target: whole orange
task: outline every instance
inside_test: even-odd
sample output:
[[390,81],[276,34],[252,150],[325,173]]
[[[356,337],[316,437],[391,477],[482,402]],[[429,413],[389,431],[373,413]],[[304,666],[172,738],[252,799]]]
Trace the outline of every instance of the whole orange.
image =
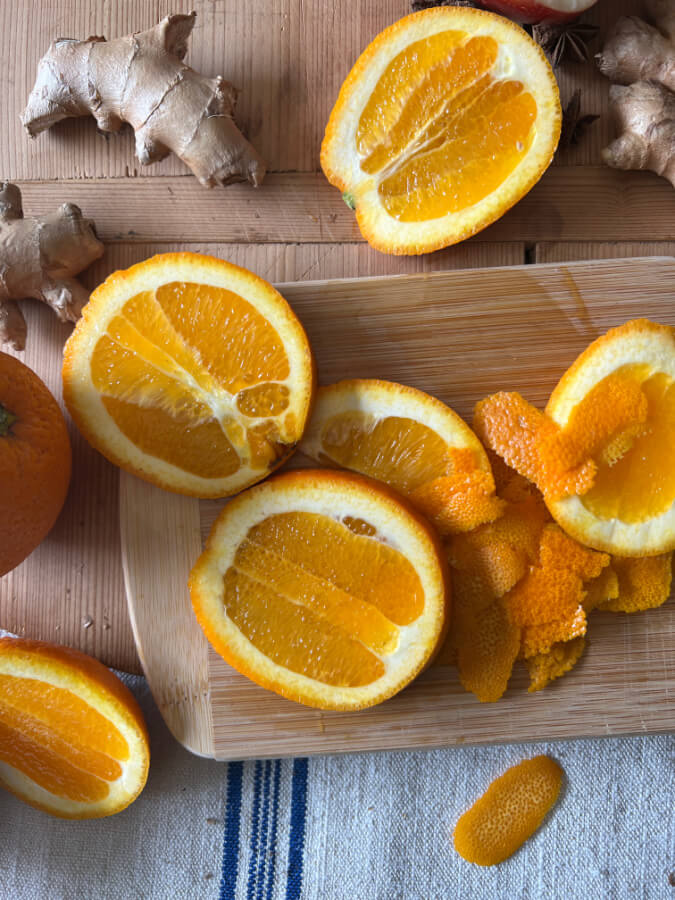
[[46,386],[33,371],[15,358],[0,352],[0,577],[22,562],[46,536],[54,524],[64,504],[71,476],[72,454],[65,419],[56,401]]

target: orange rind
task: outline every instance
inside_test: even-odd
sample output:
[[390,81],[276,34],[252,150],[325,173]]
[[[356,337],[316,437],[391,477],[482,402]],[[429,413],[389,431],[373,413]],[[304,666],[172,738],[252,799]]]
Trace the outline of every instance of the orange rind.
[[656,556],[631,559],[614,558],[611,563],[618,581],[618,593],[613,598],[610,594],[596,605],[599,609],[615,612],[633,613],[656,608],[664,604],[669,597],[672,583],[672,552]]
[[526,663],[530,679],[529,692],[536,692],[543,689],[551,682],[561,677],[572,669],[580,659],[585,649],[586,639],[583,635],[567,641],[554,644],[544,653],[536,654],[526,659]]
[[458,821],[453,836],[455,849],[466,861],[483,866],[497,865],[514,854],[536,831],[557,800],[562,786],[563,772],[558,763],[549,757],[541,755],[524,761],[510,768],[490,785],[487,790]]

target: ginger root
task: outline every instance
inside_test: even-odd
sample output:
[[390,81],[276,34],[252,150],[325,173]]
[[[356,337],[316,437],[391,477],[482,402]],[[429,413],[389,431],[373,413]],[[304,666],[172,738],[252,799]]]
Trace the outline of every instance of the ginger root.
[[56,212],[36,218],[23,218],[20,188],[10,183],[3,183],[0,187],[0,344],[8,343],[16,350],[24,350],[26,338],[26,323],[16,301],[20,299],[31,298],[42,300],[54,310],[61,321],[76,321],[89,297],[89,291],[73,277],[103,255],[104,246],[97,238],[91,221],[84,218],[78,206],[66,202]]
[[623,169],[648,169],[666,178],[675,186],[675,4],[670,0],[647,0],[646,7],[653,26],[635,16],[620,18],[597,59],[600,71],[614,82],[610,90],[610,107],[620,136],[602,152],[603,161],[613,167]]
[[36,81],[21,119],[31,138],[66,118],[93,115],[101,132],[118,132],[125,122],[134,128],[138,160],[144,165],[160,160],[172,152],[188,166],[204,186],[248,180],[257,187],[265,175],[265,164],[235,125],[233,117],[237,90],[221,77],[209,78],[199,74],[182,62],[197,14],[169,15],[151,29],[109,41],[95,35],[84,41],[60,38],[53,42],[39,64]]

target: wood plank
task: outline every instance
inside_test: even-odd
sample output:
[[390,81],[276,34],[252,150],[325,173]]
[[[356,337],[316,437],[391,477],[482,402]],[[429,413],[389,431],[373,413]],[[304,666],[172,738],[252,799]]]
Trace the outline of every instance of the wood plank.
[[[564,370],[590,341],[614,324],[642,314],[675,326],[675,258],[651,258],[641,260],[579,263],[428,274],[395,278],[317,282],[280,286],[305,325],[316,353],[320,380],[325,384],[345,376],[381,377],[402,381],[430,391],[468,418],[476,400],[497,389],[516,389],[540,406]],[[460,688],[453,669],[439,666],[424,674],[413,686],[379,707],[356,714],[327,713],[295,705],[259,688],[229,668],[213,651],[208,652],[214,755],[221,759],[332,752],[648,732],[675,729],[674,689],[675,605],[672,601],[663,608],[635,616],[594,615],[590,629],[591,645],[580,667],[540,695],[527,695],[525,674],[520,670],[505,698],[496,704],[481,704]],[[144,581],[160,580],[167,559],[134,546],[135,559],[145,560]],[[153,597],[153,608],[144,610],[147,621],[158,620],[169,600]],[[201,527],[211,521],[220,503],[200,502]],[[195,499],[177,498],[187,507],[184,515],[194,517]],[[165,659],[144,657],[149,677],[156,662],[165,667]],[[131,608],[144,605],[148,598],[129,595]],[[188,568],[172,577],[184,584]],[[137,529],[136,541],[143,541],[143,529]],[[135,505],[148,505],[146,494]]]
[[600,243],[591,241],[587,242],[575,242],[559,243],[538,243],[535,248],[535,263],[554,263],[580,260],[601,259],[615,259],[642,256],[675,256],[675,242],[663,242],[655,241],[641,242],[637,241]]
[[[316,171],[319,166],[319,147],[328,116],[343,80],[360,53],[378,32],[411,11],[408,0],[363,0],[359,3],[305,3],[301,0],[217,0],[195,0],[191,6],[198,12],[187,61],[199,71],[209,75],[223,74],[241,90],[236,118],[267,161],[271,171]],[[127,131],[106,141],[97,134],[93,119],[62,123],[33,142],[26,137],[19,120],[35,77],[37,63],[55,36],[86,37],[90,34],[105,34],[109,39],[149,27],[177,8],[168,0],[130,0],[124,4],[89,2],[53,4],[46,0],[34,0],[30,15],[17,15],[12,4],[0,4],[0,97],[0,170],[3,178],[16,179],[82,177],[136,176],[141,170],[134,156],[132,135]],[[581,65],[568,62],[557,71],[563,102],[567,101],[576,87],[581,87],[584,111],[603,115],[578,146],[560,154],[561,165],[598,165],[600,149],[610,141],[614,129],[607,113],[608,84],[592,62]],[[584,18],[602,28],[591,49],[598,52],[608,27],[621,15],[641,12],[638,0],[615,0],[597,4]],[[142,171],[150,177],[185,174],[187,168],[171,157]]]
[[[69,428],[75,455],[74,476],[66,506],[54,530],[43,543],[22,565],[0,580],[0,626],[21,635],[67,644],[91,653],[109,665],[128,671],[141,671],[128,616],[123,586],[118,519],[118,471],[89,447],[70,422]],[[461,245],[436,254],[402,260],[377,253],[364,244],[329,245],[325,244],[231,244],[202,242],[194,244],[121,243],[107,246],[105,256],[87,271],[85,280],[92,288],[116,269],[125,268],[157,252],[186,249],[213,254],[249,268],[271,281],[299,281],[317,278],[433,271],[453,268],[521,264],[525,258],[523,243]],[[29,326],[28,350],[19,356],[40,375],[61,403],[61,348],[71,327],[59,324],[51,312],[40,303],[23,303]]]
[[[260,243],[298,242],[327,243],[363,241],[354,216],[322,174],[272,174],[257,191],[248,185],[233,185],[226,189],[205,190],[191,177],[20,182],[27,214],[38,214],[54,208],[66,199],[81,206],[87,216],[94,218],[98,232],[106,242],[185,242],[214,241]],[[470,243],[488,241],[638,241],[675,240],[675,193],[668,182],[650,173],[623,173],[603,167],[559,167],[550,168],[536,187],[494,225],[475,236]]]

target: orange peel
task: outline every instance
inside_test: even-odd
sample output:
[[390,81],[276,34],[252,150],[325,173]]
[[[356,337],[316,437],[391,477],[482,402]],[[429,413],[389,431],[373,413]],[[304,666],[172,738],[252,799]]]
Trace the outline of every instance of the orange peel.
[[587,620],[582,606],[580,604],[573,616],[565,620],[559,619],[539,625],[524,626],[521,633],[521,647],[520,656],[526,660],[535,655],[548,652],[553,645],[562,642],[566,642],[586,634]]
[[540,411],[530,404],[518,392],[499,392],[479,401],[475,409],[473,423],[474,430],[486,446],[501,456],[508,465],[537,486],[546,497],[560,498],[572,494],[584,495],[593,484],[597,467],[593,460],[585,460],[581,463],[573,466],[569,464],[573,456],[559,428]]
[[460,680],[465,689],[473,693],[482,702],[495,702],[504,694],[520,647],[520,630],[510,619],[501,601],[497,600],[481,611],[465,618],[464,627],[458,649],[458,664]]
[[546,652],[533,655],[526,660],[530,681],[528,692],[536,692],[546,687],[549,683],[570,671],[579,660],[585,649],[586,639],[583,635],[569,641],[556,643]]
[[584,590],[585,594],[582,604],[584,609],[587,614],[595,609],[600,607],[608,601],[618,598],[619,594],[619,583],[617,575],[612,565],[608,565],[597,577],[592,579],[584,584]]
[[669,598],[672,580],[672,552],[656,556],[639,558],[613,558],[612,565],[618,579],[618,596],[606,598],[603,602],[598,603],[598,608],[614,612],[634,613],[659,607]]
[[491,783],[487,790],[458,821],[453,836],[455,849],[466,861],[484,866],[496,865],[511,856],[533,835],[556,802],[562,785],[563,771],[557,762],[549,757],[542,755],[524,761],[512,767]]

